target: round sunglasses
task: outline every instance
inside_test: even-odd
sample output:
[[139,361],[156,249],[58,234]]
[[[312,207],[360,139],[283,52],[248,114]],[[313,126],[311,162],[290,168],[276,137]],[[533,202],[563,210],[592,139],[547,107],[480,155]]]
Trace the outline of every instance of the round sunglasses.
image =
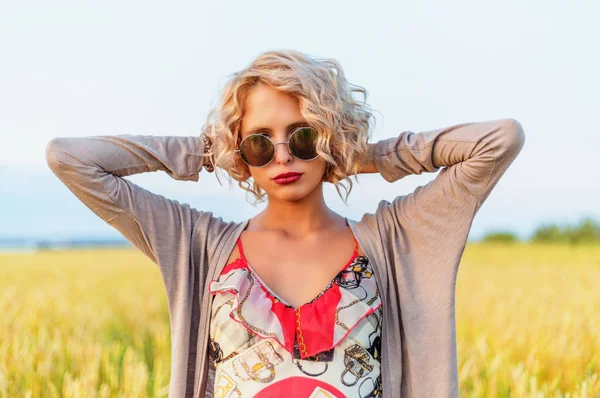
[[275,153],[275,145],[284,144],[288,144],[288,149],[292,155],[301,160],[308,161],[312,160],[318,157],[316,150],[316,142],[318,135],[318,131],[310,127],[300,127],[292,132],[287,142],[273,143],[270,138],[262,134],[250,134],[241,141],[236,152],[240,153],[242,160],[248,165],[254,167],[262,167],[266,166],[273,160]]

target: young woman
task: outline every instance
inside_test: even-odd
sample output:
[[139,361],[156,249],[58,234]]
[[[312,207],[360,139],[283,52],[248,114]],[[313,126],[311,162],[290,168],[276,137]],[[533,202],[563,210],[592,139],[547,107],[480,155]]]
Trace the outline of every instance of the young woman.
[[[463,123],[417,133],[406,130],[388,139],[368,143],[374,120],[367,104],[354,99],[352,93],[367,91],[348,82],[336,60],[312,58],[298,51],[270,51],[259,55],[247,68],[229,77],[217,108],[212,111],[199,137],[123,135],[53,138],[45,151],[50,169],[87,206],[159,266],[167,293],[172,335],[172,361],[169,397],[458,397],[458,383],[454,296],[458,268],[473,218],[524,144],[523,127],[513,118]],[[233,222],[153,193],[122,177],[161,169],[176,180],[198,181],[201,170],[214,171],[217,166],[258,200],[267,200],[266,209],[247,221]],[[378,172],[389,183],[409,175],[440,171],[434,180],[408,194],[399,194],[392,202],[381,200],[374,213],[366,213],[356,222],[329,209],[323,198],[324,181],[350,193],[352,175]]]

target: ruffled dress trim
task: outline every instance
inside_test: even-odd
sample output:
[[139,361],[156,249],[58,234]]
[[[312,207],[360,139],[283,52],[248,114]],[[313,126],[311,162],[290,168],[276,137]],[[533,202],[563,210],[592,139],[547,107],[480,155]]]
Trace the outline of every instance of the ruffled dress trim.
[[240,238],[237,239],[240,257],[225,267],[217,280],[211,281],[209,288],[211,295],[231,293],[233,297],[233,303],[229,316],[234,320],[256,335],[262,338],[272,338],[294,356],[303,359],[309,359],[332,349],[342,341],[362,319],[378,310],[382,304],[372,269],[367,257],[358,254],[356,238],[353,254],[350,259],[322,292],[309,302],[297,308],[290,306],[274,295],[248,263],[244,254]]

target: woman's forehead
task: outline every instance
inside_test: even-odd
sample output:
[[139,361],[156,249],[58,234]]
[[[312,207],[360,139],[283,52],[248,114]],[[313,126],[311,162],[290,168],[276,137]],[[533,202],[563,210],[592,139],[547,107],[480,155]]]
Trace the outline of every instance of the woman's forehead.
[[264,128],[274,130],[284,130],[291,124],[303,120],[298,100],[293,95],[281,92],[268,86],[262,85],[256,85],[250,92],[245,102],[244,111],[242,119],[241,128],[242,132]]

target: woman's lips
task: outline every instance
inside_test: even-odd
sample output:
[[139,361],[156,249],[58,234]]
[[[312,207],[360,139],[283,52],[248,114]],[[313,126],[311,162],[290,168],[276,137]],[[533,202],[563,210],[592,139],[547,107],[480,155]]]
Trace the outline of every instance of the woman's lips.
[[292,175],[285,177],[275,178],[272,180],[278,184],[287,184],[292,183],[300,179],[302,175],[303,174],[294,174],[296,175]]

